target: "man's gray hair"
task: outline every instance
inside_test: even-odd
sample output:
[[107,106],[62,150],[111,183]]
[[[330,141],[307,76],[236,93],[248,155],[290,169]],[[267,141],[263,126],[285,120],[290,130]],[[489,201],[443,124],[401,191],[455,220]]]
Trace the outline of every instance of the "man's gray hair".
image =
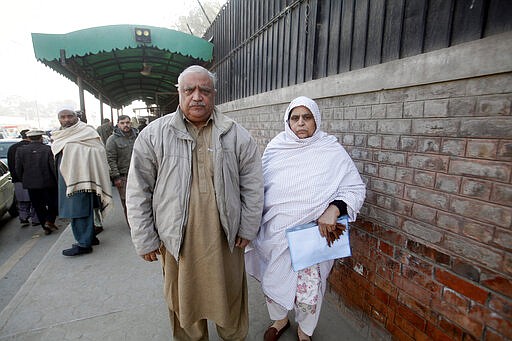
[[184,75],[188,73],[203,73],[208,75],[208,76],[211,80],[213,84],[214,89],[216,89],[217,78],[215,73],[210,72],[210,71],[203,67],[199,65],[192,65],[187,68],[183,71],[181,73],[178,77],[178,84],[175,85],[179,88],[179,86]]

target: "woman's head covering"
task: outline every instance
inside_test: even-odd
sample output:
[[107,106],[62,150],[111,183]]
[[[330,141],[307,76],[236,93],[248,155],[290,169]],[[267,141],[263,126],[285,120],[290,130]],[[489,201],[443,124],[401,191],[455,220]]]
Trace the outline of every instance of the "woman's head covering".
[[[294,140],[300,140],[304,142],[318,139],[318,134],[320,131],[321,120],[321,116],[319,108],[315,101],[309,98],[304,96],[300,96],[291,101],[291,102],[287,108],[284,116],[285,130],[287,137],[288,137]],[[313,135],[310,137],[303,139],[298,138],[289,126],[288,120],[291,112],[293,109],[302,106],[303,106],[309,109],[312,114],[313,114],[316,125],[316,129]]]
[[[338,142],[336,137],[328,134],[320,129],[321,118],[318,106],[312,99],[302,96],[294,99],[289,105],[284,116],[285,131],[280,133],[269,142],[262,157],[263,171],[265,182],[265,208],[262,221],[263,225],[274,219],[281,221],[291,218],[291,220],[277,224],[281,226],[292,226],[318,219],[328,205],[335,200],[342,200],[346,203],[349,216],[353,221],[363,202],[365,194],[365,186],[361,179],[358,171],[348,153]],[[311,137],[301,139],[296,136],[288,125],[288,117],[291,110],[299,106],[303,106],[309,109],[313,115],[316,123],[316,130]],[[292,206],[295,213],[291,216],[283,213],[289,212]],[[308,181],[304,181],[304,175],[308,175]]]

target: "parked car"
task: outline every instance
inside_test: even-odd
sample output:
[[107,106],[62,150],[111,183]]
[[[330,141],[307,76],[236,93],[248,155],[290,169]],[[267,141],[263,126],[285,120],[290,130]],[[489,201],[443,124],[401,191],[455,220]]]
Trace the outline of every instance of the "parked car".
[[0,161],[4,162],[7,166],[8,163],[7,160],[7,154],[9,147],[18,142],[22,140],[19,138],[16,139],[0,139]]
[[0,217],[4,215],[7,212],[14,217],[18,215],[18,213],[14,191],[14,187],[9,170],[6,164],[0,161]]

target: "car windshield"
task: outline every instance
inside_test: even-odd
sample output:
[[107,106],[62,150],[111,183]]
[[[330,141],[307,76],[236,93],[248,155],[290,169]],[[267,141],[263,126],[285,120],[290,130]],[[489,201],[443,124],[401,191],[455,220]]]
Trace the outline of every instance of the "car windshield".
[[18,141],[1,141],[0,139],[0,158],[4,159],[7,158],[7,154],[9,147],[17,142]]

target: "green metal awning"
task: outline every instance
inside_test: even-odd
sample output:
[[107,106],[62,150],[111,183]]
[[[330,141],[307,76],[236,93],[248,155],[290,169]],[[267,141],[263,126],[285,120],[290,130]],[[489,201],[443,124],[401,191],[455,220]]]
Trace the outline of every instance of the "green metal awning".
[[135,100],[143,100],[148,106],[154,104],[161,108],[162,112],[174,110],[179,102],[175,86],[179,74],[187,67],[194,64],[206,66],[212,59],[213,45],[206,40],[174,30],[164,28],[140,25],[112,25],[85,29],[65,34],[49,34],[31,33],[36,59],[63,75],[112,107],[119,109]]

